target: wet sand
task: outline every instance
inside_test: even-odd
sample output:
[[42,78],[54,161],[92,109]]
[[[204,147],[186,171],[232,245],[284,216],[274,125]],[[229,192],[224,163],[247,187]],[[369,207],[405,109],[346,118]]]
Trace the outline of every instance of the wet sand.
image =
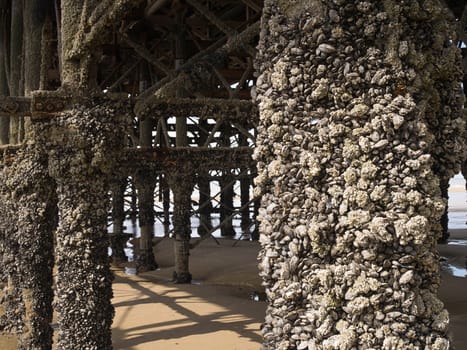
[[[251,299],[251,295],[261,291],[261,282],[258,276],[256,257],[259,245],[253,242],[240,241],[234,248],[232,240],[220,240],[220,247],[211,238],[205,241],[192,251],[191,260],[191,270],[195,279],[192,285],[177,285],[169,282],[173,269],[172,241],[166,239],[156,246],[155,250],[161,269],[132,277],[117,269],[114,287],[114,303],[116,310],[113,328],[114,349],[122,350],[259,350],[261,341],[260,325],[263,319],[266,305],[264,301],[257,302]],[[453,344],[457,350],[467,349],[467,277],[454,277],[452,267],[457,267],[456,273],[461,276],[465,268],[467,249],[467,230],[451,230],[451,244],[438,246],[440,253],[444,257],[440,295],[451,315],[451,330],[453,334]],[[15,338],[0,337],[0,349],[5,350],[16,349]]]
[[[115,295],[116,315],[114,325],[114,341],[115,349],[134,350],[144,350],[207,349],[240,350],[259,349],[261,340],[259,327],[264,317],[266,302],[255,302],[250,299],[251,292],[261,290],[260,280],[257,274],[256,257],[259,244],[251,242],[239,242],[238,247],[232,247],[232,241],[221,240],[221,246],[217,246],[212,239],[204,242],[192,252],[191,265],[196,285],[176,285],[168,282],[172,272],[172,251],[171,242],[167,240],[156,246],[157,259],[161,266],[160,270],[135,277],[118,274],[114,289]],[[446,260],[443,264],[440,297],[450,312],[453,344],[457,350],[467,349],[467,278],[453,276],[449,266],[456,266],[459,272],[466,271],[467,239],[467,230],[451,230],[451,241],[456,244],[439,245],[439,251]]]
[[116,315],[114,320],[113,339],[115,349],[136,350],[169,350],[173,349],[234,350],[257,350],[261,341],[260,324],[264,315],[266,303],[253,301],[250,296],[261,290],[257,269],[256,255],[259,248],[258,243],[241,241],[233,248],[232,244],[236,241],[222,239],[219,246],[210,238],[191,251],[190,264],[194,280],[192,285],[178,285],[170,282],[173,269],[172,241],[166,239],[155,247],[156,259],[161,268],[157,271],[145,273],[135,276],[129,276],[117,271],[114,286],[114,304],[116,308]]

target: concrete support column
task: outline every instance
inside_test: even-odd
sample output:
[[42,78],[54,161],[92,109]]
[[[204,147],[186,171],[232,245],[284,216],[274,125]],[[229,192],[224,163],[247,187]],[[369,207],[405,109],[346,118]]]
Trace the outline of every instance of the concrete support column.
[[447,241],[450,235],[448,228],[449,220],[448,216],[449,208],[447,204],[449,200],[449,179],[440,179],[440,186],[442,198],[446,201],[446,206],[440,220],[440,228],[441,234],[438,240],[439,243],[447,243]]
[[[244,207],[250,200],[250,195],[251,179],[247,168],[241,168],[241,173],[244,173],[243,178],[240,179],[240,189],[241,207]],[[250,210],[250,206],[246,206],[241,213],[241,223],[242,233],[245,233],[245,230],[249,230],[251,225]],[[248,139],[244,135],[240,135],[240,146],[248,146]],[[247,239],[250,236],[248,231]]]
[[[269,303],[263,329],[265,349],[333,349],[348,350],[356,348],[389,349],[449,349],[448,330],[449,317],[437,295],[439,284],[439,261],[435,246],[438,222],[445,208],[440,189],[440,178],[434,167],[437,161],[434,150],[441,137],[431,127],[430,117],[456,120],[447,131],[457,130],[453,126],[463,122],[458,107],[459,82],[456,74],[458,54],[453,43],[446,11],[440,1],[431,1],[429,8],[416,2],[384,1],[380,2],[320,1],[303,1],[291,2],[270,0],[265,2],[257,61],[257,99],[261,115],[255,157],[258,162],[257,193],[264,193],[259,215],[262,247],[259,264]],[[447,100],[439,95],[437,82],[442,79],[453,80],[449,113],[443,111]]]
[[190,283],[192,279],[192,275],[189,271],[189,264],[191,228],[191,224],[190,220],[191,214],[191,197],[195,181],[195,175],[194,171],[186,170],[190,168],[188,164],[184,164],[184,170],[174,169],[167,174],[167,180],[172,190],[174,198],[174,205],[172,218],[174,227],[174,252],[175,260],[174,281],[177,283]]

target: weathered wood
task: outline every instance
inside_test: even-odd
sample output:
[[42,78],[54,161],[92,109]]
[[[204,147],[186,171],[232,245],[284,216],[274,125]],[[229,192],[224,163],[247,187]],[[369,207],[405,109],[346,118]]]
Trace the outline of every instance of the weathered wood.
[[81,33],[71,40],[71,47],[68,52],[68,58],[77,59],[83,56],[88,51],[94,49],[105,42],[107,35],[114,24],[119,24],[125,16],[129,13],[131,9],[136,7],[143,3],[144,0],[126,0],[114,1],[106,0],[108,1],[103,1],[93,9],[93,12],[89,15],[90,21],[85,23],[83,28],[78,28]]
[[197,247],[200,244],[206,239],[210,237],[211,237],[215,238],[211,234],[220,228],[221,228],[223,224],[227,221],[232,219],[235,215],[240,213],[251,204],[257,201],[258,200],[257,198],[253,198],[248,202],[243,205],[239,208],[232,211],[230,215],[225,218],[224,221],[220,222],[219,224],[215,226],[203,236],[198,240],[194,243],[190,245],[190,248],[193,249]]
[[256,125],[258,120],[257,106],[248,100],[239,100],[235,99],[227,100],[223,99],[201,98],[197,99],[183,98],[162,98],[154,96],[145,100],[144,103],[137,102],[135,108],[135,113],[140,117],[156,117],[164,115],[180,117],[185,117],[195,116],[202,119],[210,118],[215,119],[236,120],[241,121],[243,125],[248,124]]
[[237,33],[228,26],[218,17],[215,14],[202,4],[195,0],[186,0],[187,3],[193,7],[200,13],[220,30],[230,37],[236,34]]
[[[0,96],[6,96],[10,95],[8,77],[9,74],[8,69],[9,63],[8,65],[9,45],[8,40],[5,39],[9,36],[9,31],[10,13],[11,9],[9,5],[6,0],[2,0],[0,3],[0,38],[3,38],[2,42],[0,42]],[[0,145],[7,144],[9,143],[9,130],[10,118],[8,117],[6,118],[0,118]],[[1,112],[1,106],[0,109]]]
[[126,34],[122,33],[120,35],[122,40],[128,45],[135,50],[136,53],[156,68],[159,73],[170,77],[173,76],[173,71],[168,67],[164,64],[155,58],[153,54],[142,45],[139,44],[130,38]]
[[[23,82],[22,65],[23,43],[23,1],[19,0],[12,0],[11,15],[10,47],[10,59],[9,61],[10,65],[9,80],[10,96],[22,96],[24,89]],[[9,142],[13,144],[20,142],[19,134],[20,122],[20,118],[16,116],[10,117],[10,123]]]
[[126,149],[125,164],[121,164],[130,168],[138,168],[140,164],[149,163],[155,164],[160,168],[169,167],[178,164],[182,167],[185,162],[191,162],[196,169],[227,169],[243,167],[252,167],[255,163],[251,157],[253,152],[252,148],[246,147],[227,148],[223,147],[210,148],[206,147],[176,147],[172,148],[150,148]]
[[[185,84],[188,78],[186,73],[197,71],[201,69],[206,65],[216,66],[222,64],[228,55],[236,51],[241,51],[247,49],[247,45],[252,42],[259,33],[260,23],[259,21],[249,26],[237,35],[230,37],[225,43],[225,37],[219,40],[203,51],[200,52],[189,59],[178,70],[179,74],[173,79],[167,77],[161,80],[152,86],[140,95],[141,101],[144,105],[144,100],[154,94],[159,97],[171,97],[175,96],[175,92],[181,85],[186,87],[190,84]],[[196,89],[196,86],[191,87]]]

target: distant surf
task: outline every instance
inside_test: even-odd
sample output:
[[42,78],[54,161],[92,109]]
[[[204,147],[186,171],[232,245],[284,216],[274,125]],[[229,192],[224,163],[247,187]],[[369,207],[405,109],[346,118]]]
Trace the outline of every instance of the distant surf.
[[465,187],[465,180],[460,173],[453,177],[450,181],[448,206],[449,210],[448,216],[449,218],[449,225],[448,223],[450,229],[463,229],[467,228],[467,193]]

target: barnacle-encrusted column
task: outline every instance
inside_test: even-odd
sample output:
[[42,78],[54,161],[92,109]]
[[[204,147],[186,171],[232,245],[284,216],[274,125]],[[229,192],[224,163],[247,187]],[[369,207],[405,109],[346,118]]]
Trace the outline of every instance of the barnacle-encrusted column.
[[99,350],[112,349],[110,329],[114,312],[110,300],[112,296],[111,282],[113,277],[110,270],[108,253],[109,239],[106,228],[107,223],[109,179],[122,148],[124,137],[119,117],[124,115],[123,111],[125,107],[113,101],[95,98],[86,103],[81,102],[70,110],[53,119],[47,136],[49,141],[49,171],[57,183],[59,215],[60,220],[56,235],[57,297],[56,307],[59,327],[58,342],[58,349],[90,349]]
[[128,236],[123,232],[125,216],[124,203],[124,194],[126,186],[126,178],[119,178],[111,183],[112,209],[113,230],[110,238],[111,242],[112,256],[112,260],[114,264],[118,264],[127,261],[124,249]]
[[[35,133],[43,131],[40,127],[34,126],[28,142],[14,157],[12,163],[3,169],[2,210],[2,230],[6,239],[1,242],[7,250],[6,260],[7,264],[6,269],[11,281],[6,304],[8,322],[13,329],[20,325],[18,349],[52,349],[52,330],[50,324],[52,320],[52,301],[53,297],[52,284],[53,250],[53,232],[55,228],[57,219],[56,212],[56,198],[54,181],[48,176],[47,163],[47,155],[35,141]],[[10,312],[15,303],[17,311]]]
[[172,190],[174,199],[173,215],[172,218],[174,230],[174,245],[175,267],[173,275],[175,283],[190,283],[192,279],[192,275],[189,271],[189,264],[191,228],[190,215],[191,217],[191,196],[196,179],[194,170],[190,164],[183,164],[183,168],[179,167],[172,167],[167,169],[167,181]]
[[[435,44],[439,50],[433,50],[433,43],[423,40],[418,43],[420,52],[426,52],[428,59],[435,62],[435,69],[429,74],[420,74],[421,84],[432,97],[424,103],[419,103],[419,108],[424,111],[424,116],[428,127],[435,139],[431,146],[430,153],[433,158],[433,172],[439,177],[441,192],[446,204],[446,209],[440,221],[435,227],[435,233],[441,242],[445,242],[449,238],[448,227],[448,207],[447,209],[449,180],[460,171],[461,164],[467,155],[467,150],[465,146],[466,126],[463,112],[464,94],[460,83],[464,77],[461,52],[455,45],[449,45],[439,39]],[[449,18],[444,22],[438,23],[436,30],[447,34],[450,40],[454,40],[457,36],[455,32],[457,23],[453,18]]]
[[156,184],[156,172],[145,168],[138,170],[134,177],[138,200],[139,218],[139,223],[141,235],[138,242],[139,247],[138,251],[138,255],[136,258],[138,271],[141,272],[154,270],[158,267],[154,257],[153,249],[154,227],[154,222],[155,218],[154,213],[154,192]]
[[200,223],[197,229],[198,236],[203,236],[207,234],[212,228],[211,214],[212,210],[211,196],[210,185],[211,183],[209,178],[210,174],[208,170],[200,170],[198,174],[199,201],[199,219]]
[[19,251],[19,243],[17,239],[16,221],[14,217],[15,213],[15,205],[6,185],[6,179],[3,167],[0,171],[0,240],[1,268],[0,273],[1,278],[0,285],[1,289],[0,296],[0,333],[20,334],[24,327],[24,321],[25,307],[21,293]]
[[[211,214],[213,209],[211,199],[211,194],[210,185],[211,187],[210,174],[209,169],[199,169],[198,174],[199,203],[199,216],[200,224],[197,230],[199,236],[203,236],[209,232],[212,228]],[[200,119],[199,122],[200,131],[199,135],[198,144],[201,147],[205,146],[205,144],[208,139],[208,135],[209,125],[207,119]]]
[[221,236],[231,237],[235,236],[235,231],[233,227],[232,217],[233,209],[234,183],[234,178],[232,174],[230,169],[222,172],[221,178],[219,182],[219,185],[221,189],[220,202],[220,221],[222,222],[221,231]]
[[[447,26],[446,15],[439,0],[404,2],[389,0],[379,2],[334,0],[330,1],[290,1],[267,0],[264,8],[258,58],[257,100],[260,110],[260,125],[255,156],[258,162],[255,194],[262,193],[260,269],[269,301],[263,332],[265,349],[448,349],[448,315],[437,295],[439,283],[439,267],[435,249],[437,225],[444,208],[433,150],[440,140],[430,126],[431,106],[440,119],[450,118],[462,122],[455,108],[445,114],[439,112],[442,105],[437,92],[443,61],[439,57],[454,53]],[[457,85],[455,73],[444,77]],[[456,89],[450,92],[455,100]]]

